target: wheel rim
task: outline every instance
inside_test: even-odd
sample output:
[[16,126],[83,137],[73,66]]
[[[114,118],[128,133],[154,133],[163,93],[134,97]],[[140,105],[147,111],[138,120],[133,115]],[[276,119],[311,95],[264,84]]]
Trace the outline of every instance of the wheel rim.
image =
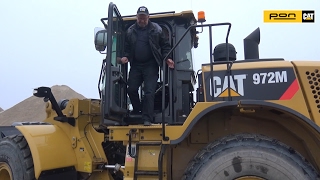
[[0,179],[3,180],[12,180],[11,171],[11,170],[8,164],[4,162],[0,162]]
[[237,178],[234,180],[265,180],[265,179],[255,176],[245,176],[243,177]]

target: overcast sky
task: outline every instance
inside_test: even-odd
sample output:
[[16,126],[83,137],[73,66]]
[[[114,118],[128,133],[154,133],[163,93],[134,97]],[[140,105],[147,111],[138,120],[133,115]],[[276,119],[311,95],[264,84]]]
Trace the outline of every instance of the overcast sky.
[[[101,62],[104,56],[95,51],[93,40],[95,27],[103,27],[99,19],[107,16],[109,1],[95,0],[15,0],[8,1],[0,0],[0,107],[7,109],[32,95],[33,88],[41,86],[67,85],[88,98],[99,98],[97,86],[100,72]],[[201,10],[205,11],[207,23],[232,22],[230,41],[236,48],[238,59],[243,59],[243,39],[259,26],[261,30],[260,58],[279,57],[289,60],[320,60],[320,51],[319,47],[320,37],[320,0],[314,0],[208,0],[162,0],[157,3],[153,0],[114,0],[122,15],[128,15],[135,14],[138,7],[144,5],[148,7],[150,12],[192,10],[196,13]],[[280,9],[315,10],[315,17],[316,23],[310,24],[267,24],[263,22],[263,13],[264,9]],[[200,34],[199,47],[195,52],[196,69],[200,69],[200,63],[209,63],[207,33]],[[223,42],[226,34],[226,26],[213,29],[214,45]]]

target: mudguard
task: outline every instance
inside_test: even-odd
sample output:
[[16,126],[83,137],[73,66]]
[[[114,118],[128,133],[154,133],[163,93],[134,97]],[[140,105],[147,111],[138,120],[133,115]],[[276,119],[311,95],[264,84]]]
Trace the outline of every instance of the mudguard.
[[27,126],[16,126],[17,129],[23,134],[27,141],[30,148],[33,159],[35,175],[36,179],[38,179],[42,171],[66,167],[76,167],[77,162],[75,153],[73,149],[71,144],[71,140],[69,140],[67,135],[62,131],[62,129],[55,125],[29,125]]
[[267,107],[272,107],[286,112],[299,118],[301,122],[305,123],[314,130],[314,134],[320,134],[320,128],[317,124],[307,117],[291,108],[278,104],[271,102],[256,100],[240,100],[240,101],[212,102],[198,103],[194,108],[193,112],[191,113],[183,125],[179,128],[175,126],[171,127],[167,127],[168,131],[168,135],[174,138],[171,138],[170,144],[177,144],[187,137],[187,136],[192,130],[192,129],[199,120],[205,115],[210,112],[220,108],[227,107],[236,107],[241,102],[242,105],[259,105]]

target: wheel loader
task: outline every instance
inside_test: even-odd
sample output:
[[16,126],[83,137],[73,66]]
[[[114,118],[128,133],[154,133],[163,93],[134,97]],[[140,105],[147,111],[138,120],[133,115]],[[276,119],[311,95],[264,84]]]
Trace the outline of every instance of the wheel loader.
[[[281,58],[259,58],[260,28],[256,29],[244,39],[244,59],[237,59],[236,48],[228,41],[232,23],[206,23],[204,11],[199,11],[197,19],[192,11],[173,12],[162,12],[150,14],[151,21],[158,23],[171,44],[171,52],[176,66],[172,69],[167,67],[165,60],[159,71],[158,87],[155,93],[154,116],[152,126],[144,126],[140,115],[130,115],[131,105],[127,95],[127,79],[130,64],[122,64],[118,61],[124,50],[125,32],[136,20],[134,15],[122,16],[114,3],[110,2],[107,17],[101,19],[104,28],[96,29],[94,41],[95,48],[103,57],[100,78],[98,82],[99,99],[67,99],[57,100],[49,87],[40,86],[34,89],[33,95],[45,101],[46,119],[40,122],[16,122],[9,126],[0,126],[0,180],[122,180],[154,179],[161,180],[191,179],[230,180],[289,180],[320,179],[320,61],[292,61]],[[194,64],[204,60],[195,58],[192,53],[199,45],[210,49],[200,70],[195,70]],[[214,47],[212,31],[217,26],[227,26],[225,42],[220,42]],[[144,97],[143,83],[139,91],[142,102]],[[211,44],[201,44],[201,39],[207,39]],[[36,108],[33,113],[38,113]]]

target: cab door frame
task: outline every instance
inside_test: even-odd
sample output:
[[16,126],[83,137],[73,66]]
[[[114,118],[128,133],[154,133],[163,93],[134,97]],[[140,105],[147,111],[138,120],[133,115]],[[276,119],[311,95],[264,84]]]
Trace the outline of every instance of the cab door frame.
[[102,110],[105,119],[118,121],[122,121],[128,110],[126,104],[127,100],[126,91],[126,77],[125,68],[119,61],[121,57],[123,50],[124,37],[123,26],[123,20],[119,11],[115,4],[110,1],[108,11],[108,18],[103,20],[107,20],[107,27],[106,25],[107,33],[107,39],[106,62],[105,66],[104,71],[106,77],[104,87],[104,95],[102,99]]

